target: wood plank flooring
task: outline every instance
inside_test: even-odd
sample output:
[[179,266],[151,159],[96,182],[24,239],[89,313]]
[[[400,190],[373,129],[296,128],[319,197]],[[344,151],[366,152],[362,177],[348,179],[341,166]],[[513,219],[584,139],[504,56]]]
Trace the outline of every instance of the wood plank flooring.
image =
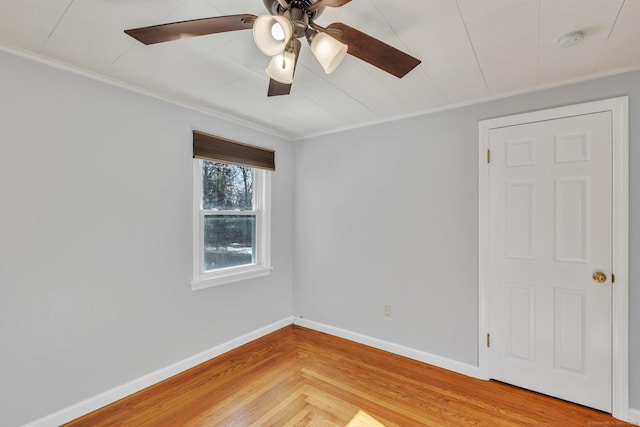
[[418,426],[561,426],[624,425],[607,414],[496,382],[478,380],[345,340],[297,326],[288,326],[67,424],[71,426],[295,426],[341,427]]

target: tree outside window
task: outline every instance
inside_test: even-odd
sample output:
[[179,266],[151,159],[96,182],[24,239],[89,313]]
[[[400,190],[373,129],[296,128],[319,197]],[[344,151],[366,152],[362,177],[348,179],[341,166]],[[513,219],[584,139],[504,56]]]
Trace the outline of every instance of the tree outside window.
[[210,161],[202,161],[202,208],[204,216],[204,272],[225,268],[256,263],[256,213],[254,198],[254,169],[249,167]]

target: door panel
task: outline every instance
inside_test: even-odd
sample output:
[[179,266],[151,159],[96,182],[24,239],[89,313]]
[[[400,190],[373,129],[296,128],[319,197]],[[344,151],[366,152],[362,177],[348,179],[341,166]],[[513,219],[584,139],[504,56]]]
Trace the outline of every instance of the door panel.
[[[610,111],[491,129],[489,136],[491,163],[489,167],[489,325],[491,336],[489,371],[492,378],[606,411],[611,411],[611,368],[612,170],[612,125]],[[604,283],[596,283],[591,277],[598,270],[608,275]]]

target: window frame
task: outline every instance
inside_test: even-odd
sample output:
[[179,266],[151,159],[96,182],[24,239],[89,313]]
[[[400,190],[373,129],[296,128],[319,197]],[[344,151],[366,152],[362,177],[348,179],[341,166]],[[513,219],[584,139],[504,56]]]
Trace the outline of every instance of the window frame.
[[[255,215],[256,230],[255,235],[255,263],[209,271],[204,271],[204,217],[212,210],[202,209],[202,159],[193,158],[193,277],[191,283],[192,290],[197,290],[269,275],[272,269],[271,261],[271,175],[268,170],[251,166],[253,170],[253,187],[254,207],[253,211],[218,211],[219,215],[223,213],[234,215]],[[219,161],[211,160],[215,162],[224,163]]]

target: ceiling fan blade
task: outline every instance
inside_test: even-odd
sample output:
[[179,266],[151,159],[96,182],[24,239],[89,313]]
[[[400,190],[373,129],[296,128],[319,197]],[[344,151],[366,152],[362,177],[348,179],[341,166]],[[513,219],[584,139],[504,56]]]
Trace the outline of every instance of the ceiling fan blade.
[[205,18],[157,25],[126,30],[125,33],[146,45],[204,35],[238,30],[251,29],[257,16],[249,14],[243,14],[239,15],[235,15]]
[[[290,94],[292,84],[287,84],[279,82],[273,79],[270,79],[268,91],[268,97],[286,95]],[[295,38],[294,51],[295,55],[294,74],[295,76],[295,68],[296,68],[300,50],[301,50],[301,42]]]
[[326,29],[326,33],[348,45],[348,49],[347,53],[397,77],[401,78],[420,64],[420,60],[409,55],[373,37],[359,31],[343,23],[332,23]]
[[306,8],[307,12],[313,12],[321,8],[326,6],[333,7],[340,7],[350,2],[352,0],[318,0],[317,2],[313,4]]
[[289,95],[291,90],[292,84],[287,84],[279,82],[273,79],[270,79],[268,90],[268,97],[274,96]]

